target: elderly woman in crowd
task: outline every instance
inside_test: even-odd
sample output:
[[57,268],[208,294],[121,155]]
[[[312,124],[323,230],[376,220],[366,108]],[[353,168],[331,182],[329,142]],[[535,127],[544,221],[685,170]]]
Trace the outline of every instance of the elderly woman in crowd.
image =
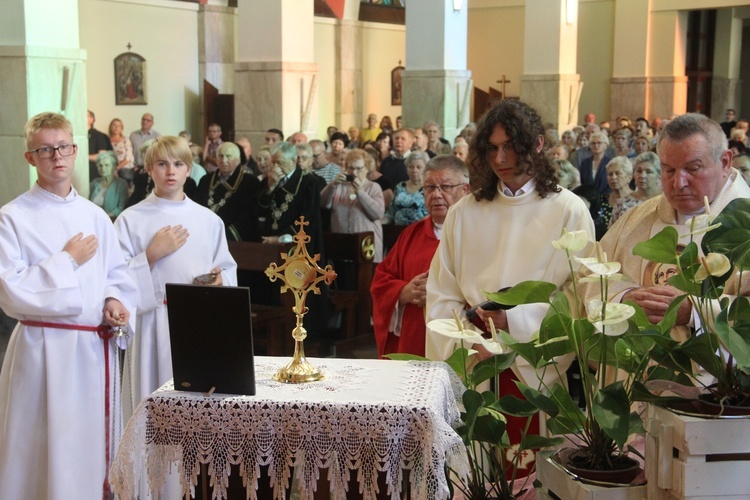
[[268,175],[272,167],[271,156],[271,147],[267,145],[263,145],[258,151],[255,159],[258,165],[258,168],[260,172],[259,180],[265,179]]
[[129,197],[128,184],[125,180],[115,176],[115,172],[118,161],[117,157],[113,151],[104,151],[98,155],[96,162],[100,177],[91,182],[89,200],[102,208],[113,219],[119,215],[124,209]]
[[109,137],[118,160],[116,169],[118,178],[119,176],[129,182],[133,180],[134,158],[133,147],[131,142],[127,136],[123,135],[123,131],[124,127],[123,123],[119,118],[115,118],[110,122],[109,129]]
[[633,167],[630,159],[624,156],[617,156],[608,162],[606,166],[607,178],[608,185],[610,189],[610,193],[602,195],[602,199],[601,210],[603,218],[603,222],[609,227],[613,209],[615,207],[618,200],[630,195],[632,191],[630,187],[630,183],[633,177]]
[[344,233],[348,234],[366,231],[374,232],[375,247],[374,262],[380,262],[383,257],[383,231],[381,221],[385,211],[385,205],[382,190],[378,184],[367,179],[367,170],[366,166],[369,154],[361,149],[355,149],[348,153],[345,160],[345,170],[337,175],[321,192],[321,207],[331,209],[331,231],[337,233]]
[[551,162],[556,176],[558,180],[558,185],[571,191],[580,185],[580,178],[578,170],[568,161],[564,159],[552,159]]
[[592,157],[584,159],[580,165],[580,176],[582,185],[595,185],[601,194],[609,194],[611,189],[608,185],[606,167],[611,158],[605,154],[610,143],[605,133],[598,132],[590,134],[589,143],[589,147],[592,153]]
[[646,152],[637,156],[633,161],[635,165],[634,180],[635,178],[636,191],[620,198],[616,203],[613,209],[609,225],[613,224],[629,209],[649,199],[662,193],[661,177],[661,167],[658,155],[652,152]]
[[624,156],[631,158],[635,156],[635,153],[631,147],[631,139],[633,134],[630,128],[623,128],[614,133],[613,137],[615,156]]
[[405,157],[405,163],[409,179],[398,184],[394,190],[394,197],[385,216],[384,222],[402,226],[406,226],[424,218],[428,214],[425,203],[423,188],[424,170],[429,158],[426,152],[413,151]]

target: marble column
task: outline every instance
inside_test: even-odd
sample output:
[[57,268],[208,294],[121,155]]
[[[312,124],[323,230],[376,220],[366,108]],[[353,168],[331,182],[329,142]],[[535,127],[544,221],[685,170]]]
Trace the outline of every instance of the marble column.
[[421,127],[425,120],[434,120],[441,125],[444,137],[451,141],[470,120],[470,102],[472,87],[471,72],[466,69],[467,37],[467,7],[464,3],[460,10],[454,11],[452,0],[409,0],[406,9],[406,58],[405,69],[402,74],[402,114],[406,127]]
[[617,0],[615,6],[615,17],[612,78],[611,82],[610,113],[609,120],[613,120],[618,116],[627,116],[634,120],[639,117],[644,117],[650,120],[647,96],[649,81],[648,75],[649,17],[650,0]]
[[726,8],[717,11],[712,84],[711,117],[719,122],[725,121],[725,112],[727,108],[735,109],[738,116],[741,105],[741,84],[740,75],[743,21],[736,8]]
[[536,108],[544,121],[552,124],[561,132],[577,124],[578,104],[581,90],[580,77],[576,72],[577,34],[577,0],[527,0],[525,6],[524,65],[524,73],[521,77],[520,86],[520,95],[521,99]]
[[78,0],[57,0],[53,2],[42,0],[8,0],[3,2],[3,15],[0,19],[0,92],[3,99],[3,111],[0,115],[0,175],[4,181],[0,183],[0,206],[5,204],[27,190],[36,181],[36,170],[27,163],[22,154],[26,149],[23,128],[30,117],[45,111],[62,113],[72,122],[75,142],[79,147],[72,184],[83,196],[88,196],[89,187],[88,170],[88,147],[86,117],[86,52],[79,47]]
[[363,54],[362,32],[357,21],[342,19],[337,22],[335,34],[336,66],[335,64],[336,80],[335,93],[336,97],[335,124],[341,129],[346,131],[351,125],[359,125],[365,121],[363,114],[363,70],[362,66]]
[[218,89],[219,94],[233,94],[235,73],[234,62],[236,8],[216,5],[200,4],[198,14],[198,56],[199,76],[201,97],[199,110],[185,110],[190,114],[201,116],[199,122],[206,127],[202,130],[194,131],[194,142],[202,144],[207,127],[204,112],[205,95],[203,95],[204,81]]
[[235,122],[236,134],[249,137],[256,148],[262,145],[265,131],[270,128],[279,128],[286,136],[301,130],[311,138],[317,135],[317,65],[314,61],[314,0],[238,0],[238,60],[235,65]]
[[651,12],[649,30],[648,63],[648,71],[649,77],[646,83],[646,89],[648,117],[652,119],[656,117],[668,117],[674,114],[685,114],[687,104],[687,75],[685,77],[687,28],[688,11],[665,10]]

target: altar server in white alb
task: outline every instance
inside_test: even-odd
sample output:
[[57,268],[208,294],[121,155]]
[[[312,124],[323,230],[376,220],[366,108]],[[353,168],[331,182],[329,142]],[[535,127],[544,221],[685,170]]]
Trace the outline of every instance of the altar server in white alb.
[[31,118],[25,127],[26,159],[36,170],[38,179],[31,189],[0,209],[0,307],[19,322],[10,339],[0,375],[0,497],[11,499],[84,499],[107,498],[110,489],[105,479],[121,426],[117,344],[125,348],[126,336],[113,337],[113,326],[125,331],[135,304],[137,290],[129,276],[112,224],[105,212],[77,192],[71,183],[77,152],[71,123],[60,114],[42,113]]
[[[152,178],[155,188],[147,198],[122,212],[114,223],[130,274],[138,286],[139,296],[136,321],[136,328],[139,333],[133,344],[131,365],[133,407],[172,377],[172,366],[165,287],[166,283],[193,283],[198,276],[211,274],[200,279],[202,284],[237,286],[236,265],[228,250],[223,222],[216,214],[192,201],[183,192],[184,183],[190,175],[192,156],[188,143],[181,137],[163,136],[156,139],[145,153],[144,162],[147,173]],[[205,311],[209,314],[218,312]]]

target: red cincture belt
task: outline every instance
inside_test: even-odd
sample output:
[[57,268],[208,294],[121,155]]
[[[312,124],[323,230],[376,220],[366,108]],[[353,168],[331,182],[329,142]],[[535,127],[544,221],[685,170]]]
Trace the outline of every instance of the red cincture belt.
[[108,476],[110,464],[110,438],[109,429],[111,428],[110,421],[110,398],[109,389],[110,385],[108,340],[113,337],[113,333],[111,329],[108,325],[103,324],[96,326],[79,325],[28,320],[21,320],[20,323],[26,326],[51,328],[58,329],[96,332],[99,337],[103,340],[105,367],[105,406],[104,410],[105,414],[105,462],[106,466],[105,477],[103,487],[103,499],[108,500],[110,496],[110,486],[108,482]]

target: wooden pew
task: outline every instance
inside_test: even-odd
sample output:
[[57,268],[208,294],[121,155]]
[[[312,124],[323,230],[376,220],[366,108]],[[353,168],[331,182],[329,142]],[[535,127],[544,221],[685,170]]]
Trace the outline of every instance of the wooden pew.
[[[290,293],[281,294],[278,305],[267,305],[259,304],[259,297],[255,296],[251,287],[251,304],[254,346],[266,348],[266,355],[277,356],[292,356],[294,349],[294,341],[291,334],[296,322],[292,308],[294,304],[294,296]],[[254,242],[246,242],[228,241],[228,247],[230,252],[237,264],[239,271],[251,271],[263,273],[272,261],[279,265],[283,264],[282,253],[286,253],[296,245],[292,243],[278,244],[266,244]],[[267,279],[264,275],[261,279]]]
[[372,304],[370,288],[374,271],[373,259],[374,255],[374,234],[370,232],[348,234],[325,232],[324,237],[325,256],[328,263],[332,264],[338,276],[329,290],[330,303],[335,311],[343,311],[345,315],[343,338],[351,338],[371,331],[370,320],[372,313]]

